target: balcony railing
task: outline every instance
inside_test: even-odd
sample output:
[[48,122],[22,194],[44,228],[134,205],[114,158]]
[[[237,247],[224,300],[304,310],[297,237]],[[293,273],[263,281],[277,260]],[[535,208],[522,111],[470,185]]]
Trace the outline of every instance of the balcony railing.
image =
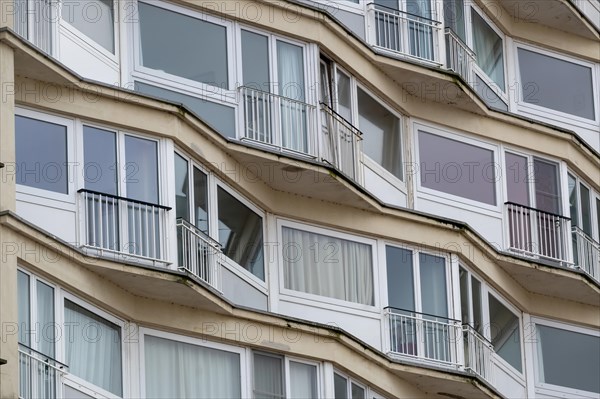
[[166,263],[166,244],[165,239],[166,213],[172,208],[103,193],[82,189],[80,193],[80,214],[83,219],[83,230],[85,238],[82,246],[96,250],[101,254],[105,253],[120,254],[126,257],[136,258],[154,263]]
[[570,235],[570,218],[555,214],[546,212],[515,203],[507,202],[505,205],[508,221],[509,237],[509,250],[528,256],[538,257],[560,262],[567,265],[570,264],[570,255],[568,249],[568,242]]
[[362,180],[362,174],[360,170],[361,164],[360,159],[362,152],[362,133],[349,122],[331,108],[325,104],[321,102],[321,118],[323,138],[323,149],[322,158],[352,179],[360,183]]
[[26,399],[50,399],[62,397],[62,386],[61,382],[63,375],[69,371],[67,366],[49,357],[26,346],[19,344],[19,398]]
[[243,135],[242,140],[252,141],[273,147],[281,151],[285,150],[315,157],[318,153],[316,126],[317,111],[316,106],[278,95],[248,87],[242,86],[240,90],[241,107],[243,111]]
[[468,83],[472,82],[471,76],[472,66],[475,61],[475,54],[451,29],[446,28],[445,32],[446,54],[446,68],[455,72],[458,74]]
[[579,268],[598,281],[600,281],[600,244],[593,239],[582,230],[573,225],[572,232],[574,255],[574,264]]
[[439,57],[438,44],[438,38],[441,31],[441,22],[420,16],[373,4],[369,4],[369,20],[373,25],[370,33],[373,37],[370,41],[377,47],[405,56],[419,60],[441,64]]
[[220,291],[221,289],[221,263],[223,255],[220,244],[208,236],[192,224],[180,218],[177,220],[179,269],[190,273],[211,286]]
[[458,366],[458,344],[462,339],[461,325],[459,321],[441,317],[392,308],[386,308],[386,316],[390,341],[390,353],[410,357],[421,360],[432,361],[438,364]]
[[464,363],[465,369],[472,372],[492,384],[494,384],[492,361],[492,355],[494,352],[493,345],[473,328],[469,325],[463,325],[464,353]]

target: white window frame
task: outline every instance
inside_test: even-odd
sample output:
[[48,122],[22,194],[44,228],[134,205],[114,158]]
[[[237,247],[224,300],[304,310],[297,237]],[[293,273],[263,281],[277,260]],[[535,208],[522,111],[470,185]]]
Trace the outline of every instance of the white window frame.
[[[557,122],[571,129],[573,124],[585,129],[597,130],[600,123],[600,88],[600,83],[597,70],[597,64],[580,59],[572,57],[533,45],[520,42],[514,42],[513,51],[516,82],[518,84],[517,94],[514,99],[516,106],[517,112],[539,119],[544,119],[548,120],[552,123]],[[592,120],[564,112],[525,102],[524,97],[518,53],[519,48],[525,50],[538,54],[586,67],[591,70],[594,107],[594,119]]]
[[[85,301],[71,294],[63,289],[60,289],[59,296],[59,302],[56,303],[57,309],[57,324],[64,327],[64,314],[65,300],[68,300],[101,318],[116,325],[120,328],[121,345],[122,397],[124,398],[129,396],[130,384],[128,377],[129,373],[128,368],[130,353],[125,337],[125,323],[124,321]],[[71,373],[68,373],[63,379],[63,384],[96,398],[122,398]],[[57,341],[57,347],[56,351],[59,355],[59,361],[66,364],[66,350],[65,339]]]
[[[164,88],[196,97],[204,98],[214,102],[222,104],[237,105],[235,90],[236,75],[235,71],[237,64],[234,38],[235,34],[233,22],[181,6],[166,2],[156,2],[145,0],[135,2],[134,14],[137,20],[133,27],[130,43],[131,60],[133,81],[139,80],[152,85],[160,85]],[[141,39],[139,15],[139,2],[152,6],[187,16],[204,22],[208,22],[226,28],[226,43],[228,88],[214,86],[143,66],[140,59],[141,49]]]
[[139,377],[140,385],[139,390],[141,397],[146,397],[146,381],[145,358],[145,337],[146,335],[201,347],[213,349],[226,352],[235,353],[239,355],[240,365],[240,377],[241,397],[251,397],[251,392],[247,391],[248,384],[247,363],[247,352],[245,348],[228,344],[182,335],[172,333],[140,326],[139,331]]
[[[338,311],[371,318],[380,318],[380,301],[379,274],[377,266],[377,247],[375,239],[354,235],[344,232],[325,228],[298,222],[287,219],[277,218],[276,222],[277,228],[277,242],[281,243],[281,249],[277,251],[279,276],[279,288],[280,300],[311,306],[317,306],[324,309]],[[350,241],[371,246],[374,305],[369,305],[361,304],[330,297],[307,293],[285,288],[283,258],[283,227],[294,229]]]
[[[464,13],[465,18],[466,38],[468,47],[474,51],[474,34],[471,13],[472,8],[502,40],[503,68],[505,88],[503,89],[486,74],[477,64],[476,59],[472,64],[473,71],[487,86],[491,88],[494,92],[508,107],[509,105],[509,95],[508,95],[510,87],[508,76],[507,47],[507,37],[485,13],[482,9],[473,2],[465,1],[464,4],[465,8]],[[471,83],[476,85],[476,80]]]
[[[589,198],[591,230],[591,237],[597,241],[600,241],[600,232],[597,231],[598,227],[597,219],[600,215],[596,215],[596,207],[595,200],[599,195],[588,182],[580,178],[578,174],[569,169],[567,173],[575,178],[577,198],[577,221],[578,227],[582,230],[582,224],[581,216],[582,218],[581,199],[581,186],[583,186],[589,190]],[[570,203],[569,199],[565,202]]]
[[[77,136],[75,133],[75,120],[73,119],[21,107],[15,108],[15,115],[63,126],[66,128],[66,140],[67,148],[66,153],[67,157],[66,161],[65,170],[67,174],[67,194],[60,193],[20,184],[16,184],[16,191],[17,201],[30,202],[39,205],[64,209],[73,210],[76,203],[76,192],[77,168],[70,167],[75,163],[76,155]],[[18,165],[18,159],[15,164]]]
[[[541,382],[539,378],[540,370],[541,365],[537,348],[537,330],[534,326],[531,338],[527,343],[532,346],[534,379],[534,387],[536,394],[566,397],[591,398],[597,398],[599,393],[580,390],[547,383]],[[588,335],[600,338],[600,333],[599,331],[586,328],[553,320],[532,316],[531,319],[532,326],[541,325],[580,334]]]
[[336,374],[346,379],[346,390],[347,398],[352,398],[351,391],[352,383],[364,389],[365,391],[365,398],[382,399],[386,399],[382,395],[373,390],[370,386],[357,380],[346,373],[343,372],[338,369],[333,369],[333,374],[331,379],[333,383]]
[[119,23],[120,19],[119,1],[111,0],[113,4],[113,36],[114,54],[82,32],[66,20],[62,14],[63,2],[72,3],[78,5],[73,9],[73,13],[82,12],[83,3],[79,2],[72,2],[72,0],[60,0],[60,5],[59,32],[68,36],[72,40],[92,54],[101,61],[114,68],[118,68],[120,56],[120,49],[119,45],[120,29]]
[[501,214],[503,205],[502,201],[503,197],[502,186],[497,183],[501,175],[499,177],[495,168],[494,184],[495,198],[496,205],[493,205],[440,191],[422,186],[420,175],[421,169],[419,139],[419,132],[423,131],[430,134],[480,148],[486,150],[492,151],[494,165],[500,165],[500,147],[496,144],[487,142],[467,136],[461,133],[452,132],[421,120],[415,120],[412,124],[412,129],[414,133],[414,155],[415,161],[418,166],[418,173],[415,174],[414,182],[417,196],[427,200],[471,211],[475,210],[480,213],[490,216],[497,217]]

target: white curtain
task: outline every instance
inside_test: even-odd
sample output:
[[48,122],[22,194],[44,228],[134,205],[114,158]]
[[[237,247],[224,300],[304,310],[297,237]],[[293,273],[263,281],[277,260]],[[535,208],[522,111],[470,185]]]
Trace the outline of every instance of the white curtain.
[[121,336],[119,327],[65,299],[64,321],[65,321],[66,362],[71,373],[104,389],[118,396],[122,396],[122,372],[121,349]]
[[298,291],[369,305],[374,304],[371,246],[364,244],[304,231],[283,227],[284,284],[286,288]]
[[316,375],[317,371],[316,366],[291,361],[289,362],[290,378],[290,399],[317,399]]
[[536,329],[536,335],[537,341],[536,339],[537,359],[537,370],[538,374],[539,382],[545,382],[544,362],[543,359],[543,345],[542,340],[541,331],[538,325],[534,325]]
[[241,398],[241,385],[240,354],[170,340],[147,335],[145,335],[145,365],[146,397],[151,398],[205,398],[209,399],[226,398]]
[[481,18],[477,12],[472,9],[471,13],[473,30],[474,50],[476,54],[476,60],[479,67],[503,90],[505,90],[503,59],[503,45],[502,40],[488,24]]
[[254,399],[265,398],[272,399],[281,398],[285,398],[283,374],[283,358],[278,356],[273,356],[264,354],[254,353]]
[[280,108],[281,130],[281,138],[283,147],[294,150],[304,152],[308,151],[307,140],[307,127],[306,123],[307,113],[307,109],[303,104],[286,100],[291,99],[301,102],[305,102],[305,92],[303,57],[303,51],[301,47],[277,40],[278,85],[279,87],[279,95],[285,98],[281,100]]

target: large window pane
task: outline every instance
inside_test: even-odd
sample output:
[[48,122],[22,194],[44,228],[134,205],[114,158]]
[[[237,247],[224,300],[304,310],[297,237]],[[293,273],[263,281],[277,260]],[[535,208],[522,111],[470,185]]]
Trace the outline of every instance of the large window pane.
[[51,287],[37,280],[36,288],[37,300],[37,323],[36,327],[39,328],[39,345],[38,350],[42,353],[52,358],[55,358],[55,345],[56,339],[55,335],[54,302],[54,289]]
[[528,171],[528,163],[526,157],[521,156],[507,152],[505,155],[505,159],[507,172],[506,174],[507,192],[508,201],[518,204],[527,206],[530,204],[529,199],[528,180],[529,176]]
[[600,393],[600,348],[600,337],[578,333],[561,329],[536,324],[537,338],[537,348],[538,360],[537,369],[540,382],[581,390]]
[[365,399],[365,389],[354,383],[351,383],[351,387],[352,399]]
[[67,147],[67,128],[61,125],[16,115],[15,120],[16,160],[17,174],[16,183],[36,188],[64,194],[68,194]]
[[400,120],[378,102],[360,88],[357,88],[357,95],[359,119],[359,127],[363,135],[363,149],[364,153],[391,173],[402,180],[402,164],[400,126]]
[[519,327],[519,318],[509,310],[492,295],[488,295],[489,301],[490,334],[491,340],[495,353],[520,372],[522,371],[520,334]]
[[84,2],[74,2],[67,1],[63,7],[61,7],[63,19],[110,52],[114,54],[114,19],[113,0],[87,0]]
[[336,373],[334,373],[334,393],[335,399],[348,399],[347,379],[340,375]]
[[483,324],[482,307],[481,284],[478,280],[473,277],[471,277],[473,309],[473,321],[474,327],[479,333],[483,334]]
[[[523,101],[558,111],[593,120],[595,115],[593,85],[591,68],[531,51],[519,48],[518,55]],[[561,76],[568,77],[564,79],[557,78]]]
[[290,398],[295,399],[317,399],[317,370],[316,366],[291,361],[289,362],[290,378]]
[[140,48],[140,61],[143,66],[162,71],[188,79],[224,88],[228,88],[227,36],[225,27],[144,3],[140,2],[138,6],[139,10],[141,43]]
[[413,253],[412,251],[386,245],[387,280],[388,288],[388,302],[389,306],[399,309],[411,311],[415,311],[415,302],[413,272]]
[[241,398],[241,383],[240,354],[146,335],[144,339],[146,382],[146,398],[185,398],[226,399]]
[[264,280],[263,240],[263,231],[262,218],[255,213],[226,191],[219,187],[218,192],[219,240],[225,254],[227,256],[244,268],[259,278]]
[[28,333],[31,329],[30,325],[31,321],[30,308],[30,283],[28,275],[18,270],[18,285],[17,289],[18,295],[18,307],[19,337],[18,342],[28,346],[30,346],[30,334]]
[[496,204],[496,186],[494,155],[493,151],[421,131],[419,131],[420,178],[422,186],[450,194],[492,205]]
[[448,317],[445,259],[441,257],[420,253],[419,259],[422,305],[422,312],[432,315],[444,317]]
[[149,202],[155,204],[159,203],[158,182],[158,161],[157,142],[127,135],[125,135],[125,164],[122,169],[123,177],[126,182],[127,198]]
[[88,126],[83,126],[84,142],[84,174],[85,188],[91,190],[107,194],[117,195],[117,164],[116,141],[116,134],[113,132]]
[[106,390],[118,396],[122,396],[121,332],[118,326],[100,317],[70,301],[65,299],[64,310],[65,335],[64,339],[66,350],[66,362],[69,366],[69,372]]
[[254,399],[281,399],[285,398],[285,387],[283,371],[283,358],[275,356],[266,355],[255,353],[254,356]]
[[243,84],[250,87],[265,91],[270,91],[270,78],[269,61],[268,38],[265,36],[244,30],[241,30],[242,50]]
[[473,8],[471,8],[471,14],[473,33],[473,45],[476,56],[477,65],[499,86],[501,90],[505,91],[505,84],[503,58],[503,42],[499,35],[495,32]]
[[338,69],[337,72],[337,80],[336,84],[337,92],[337,112],[344,118],[348,121],[352,122],[351,99],[351,86],[350,79],[347,75],[343,73]]
[[538,159],[534,159],[535,192],[536,208],[545,212],[557,214],[561,214],[560,197],[559,193],[560,189],[558,171],[558,165],[553,163]]
[[355,242],[310,232],[283,227],[283,250],[284,282],[285,288],[298,291],[369,305],[374,305],[372,258],[370,245]]

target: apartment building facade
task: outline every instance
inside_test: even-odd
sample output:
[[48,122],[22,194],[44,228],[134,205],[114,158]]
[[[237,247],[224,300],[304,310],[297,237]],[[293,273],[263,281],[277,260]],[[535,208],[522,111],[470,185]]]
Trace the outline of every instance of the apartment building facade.
[[0,397],[51,398],[187,397],[192,398],[597,398],[600,394],[600,61],[600,4],[595,0],[339,0],[172,0],[0,0],[0,162],[0,319],[1,331]]

